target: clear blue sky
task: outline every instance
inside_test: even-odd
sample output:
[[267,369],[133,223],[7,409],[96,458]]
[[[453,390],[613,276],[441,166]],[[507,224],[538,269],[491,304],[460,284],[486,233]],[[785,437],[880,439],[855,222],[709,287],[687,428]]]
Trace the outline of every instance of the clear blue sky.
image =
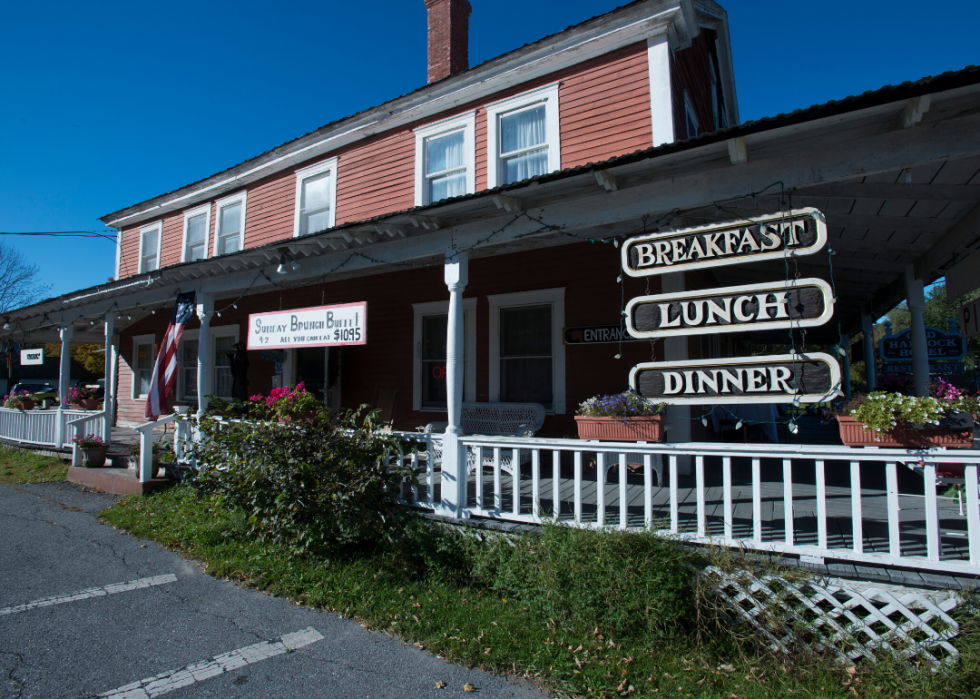
[[[0,28],[0,232],[102,230],[98,217],[208,176],[327,123],[423,86],[426,72],[426,18],[423,0],[379,0],[375,2],[252,1],[143,3],[111,1],[85,2],[7,2]],[[740,111],[743,122],[980,62],[976,30],[980,23],[980,2],[969,0],[935,3],[931,12],[907,0],[829,0],[821,3],[762,0],[731,0],[722,3],[729,12]],[[616,0],[472,0],[470,63],[476,64],[624,4]],[[114,245],[106,241],[2,236],[39,267],[54,296],[101,283],[114,273]]]

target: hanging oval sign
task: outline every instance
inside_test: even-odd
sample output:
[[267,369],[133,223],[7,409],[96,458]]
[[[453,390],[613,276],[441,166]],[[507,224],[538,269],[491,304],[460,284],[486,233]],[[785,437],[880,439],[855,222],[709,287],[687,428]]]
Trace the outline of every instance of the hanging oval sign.
[[678,404],[790,403],[797,400],[801,403],[813,403],[826,401],[840,394],[840,368],[835,358],[823,353],[808,353],[752,357],[643,363],[634,367],[630,374],[630,387],[649,401]]
[[809,255],[820,251],[827,243],[827,228],[825,216],[817,209],[808,207],[787,212],[748,217],[740,220],[633,237],[622,246],[622,267],[629,276],[639,277],[782,258],[787,255]]
[[679,335],[693,335],[809,327],[823,325],[832,318],[834,301],[832,290],[828,283],[819,278],[805,278],[796,280],[717,288],[686,292],[636,297],[630,300],[626,307],[626,324],[628,332],[635,338],[658,338]]

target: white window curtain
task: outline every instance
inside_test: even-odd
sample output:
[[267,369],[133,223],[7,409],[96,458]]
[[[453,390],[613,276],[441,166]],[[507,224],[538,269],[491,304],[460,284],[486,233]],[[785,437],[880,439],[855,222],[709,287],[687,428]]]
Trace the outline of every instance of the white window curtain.
[[548,169],[548,152],[546,128],[546,109],[544,104],[500,117],[500,144],[504,184],[518,181],[546,173]]
[[443,136],[430,138],[426,142],[426,177],[428,181],[428,199],[429,203],[466,193],[465,140],[463,130]]
[[159,262],[157,254],[159,242],[159,229],[157,229],[143,234],[143,243],[141,272],[148,272],[157,270],[159,267]]
[[242,213],[242,203],[238,202],[221,208],[219,213],[218,236],[218,254],[227,254],[239,251]]
[[207,232],[207,214],[201,214],[188,219],[186,261],[197,261],[205,258],[205,251]]
[[299,235],[305,235],[318,232],[329,228],[330,212],[330,171],[304,179],[302,185]]

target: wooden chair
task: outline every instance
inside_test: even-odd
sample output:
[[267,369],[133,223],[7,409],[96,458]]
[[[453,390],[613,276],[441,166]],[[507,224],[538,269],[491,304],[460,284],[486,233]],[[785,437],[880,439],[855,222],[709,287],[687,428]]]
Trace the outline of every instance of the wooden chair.
[[399,388],[388,388],[376,387],[371,404],[372,409],[379,410],[379,415],[375,423],[376,428],[391,431],[395,417],[400,390]]

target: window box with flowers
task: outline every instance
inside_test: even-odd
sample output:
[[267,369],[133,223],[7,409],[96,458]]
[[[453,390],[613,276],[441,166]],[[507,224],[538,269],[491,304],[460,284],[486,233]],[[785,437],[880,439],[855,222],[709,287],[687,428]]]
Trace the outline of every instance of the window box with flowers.
[[99,403],[98,395],[95,390],[83,385],[78,385],[70,389],[67,401],[72,407],[84,410],[97,410]]
[[28,391],[24,390],[9,395],[4,397],[4,407],[13,409],[17,409],[22,411],[31,410],[36,406],[32,396]]
[[580,404],[575,417],[579,438],[606,441],[632,441],[663,442],[665,437],[664,413],[666,409],[666,403],[653,403],[632,392],[625,392],[620,394],[595,396]]
[[867,395],[857,394],[835,410],[842,442],[850,447],[865,446],[907,448],[948,447],[953,448],[970,448],[973,443],[974,414],[978,411],[977,399],[966,395],[944,380],[930,383],[930,397],[906,396],[902,391],[876,392]]
[[79,448],[82,452],[83,457],[81,466],[85,468],[99,468],[104,466],[109,448],[109,445],[96,435],[77,435],[71,439]]

